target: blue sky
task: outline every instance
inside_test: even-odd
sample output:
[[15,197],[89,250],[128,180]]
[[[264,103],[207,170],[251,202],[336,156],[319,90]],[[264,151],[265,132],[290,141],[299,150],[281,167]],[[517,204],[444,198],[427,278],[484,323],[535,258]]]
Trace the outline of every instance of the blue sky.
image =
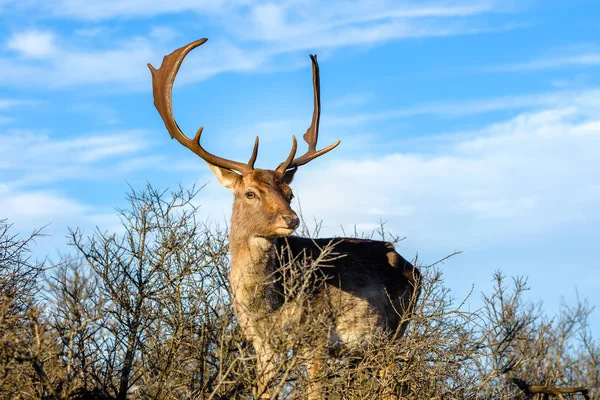
[[[549,313],[555,313],[561,299],[587,298],[592,305],[600,306],[600,269],[598,264],[600,208],[600,44],[600,3],[592,1],[357,1],[348,3],[311,1],[272,2],[173,0],[76,1],[0,0],[0,213],[24,233],[50,223],[36,249],[38,256],[65,250],[67,227],[119,229],[114,207],[124,206],[128,185],[140,189],[147,181],[158,187],[209,183],[199,198],[202,215],[219,222],[228,220],[232,195],[218,184],[204,163],[169,137],[152,103],[149,62],[158,67],[164,54],[201,37],[210,40],[187,57],[174,89],[174,112],[182,129],[192,135],[201,124],[206,127],[202,142],[208,150],[228,158],[246,160],[256,134],[262,138],[257,166],[272,169],[288,154],[292,134],[301,135],[310,123],[312,95],[309,53],[319,54],[322,96],[321,147],[341,138],[338,149],[302,168],[293,185],[306,218],[322,220],[325,234],[339,234],[342,228],[368,231],[385,219],[388,229],[406,238],[398,248],[403,255],[430,263],[457,249],[464,252],[443,265],[447,282],[461,298],[474,286],[475,293],[490,290],[493,270],[529,277],[531,299],[543,301]],[[593,333],[600,335],[599,310],[593,314]]]

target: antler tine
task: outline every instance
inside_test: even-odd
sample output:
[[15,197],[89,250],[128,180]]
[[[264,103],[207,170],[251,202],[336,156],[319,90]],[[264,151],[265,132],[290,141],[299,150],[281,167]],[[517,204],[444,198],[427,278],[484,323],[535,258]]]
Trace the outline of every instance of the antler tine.
[[310,54],[312,67],[313,89],[314,94],[313,99],[313,114],[311,124],[302,138],[307,142],[309,152],[316,152],[316,144],[318,137],[318,132],[320,120],[320,77],[319,68],[316,55]]
[[289,167],[293,161],[297,148],[297,141],[295,135],[292,135],[293,141],[292,149],[291,150],[286,161],[285,161],[279,165],[276,171],[282,174],[282,176]]
[[256,135],[255,142],[252,154],[247,164],[251,169],[254,169],[254,165],[257,157],[258,148],[259,144],[259,137],[257,136]]
[[[339,140],[331,145],[321,150],[317,151],[316,148],[317,143],[320,118],[320,79],[319,68],[316,55],[310,55],[312,63],[313,88],[314,94],[313,98],[314,102],[313,114],[311,124],[303,136],[303,138],[308,145],[308,151],[303,155],[293,160],[285,169],[288,169],[296,168],[307,163],[312,160],[330,151],[339,145],[341,141]],[[284,165],[282,162],[278,167],[278,169]]]
[[180,129],[174,118],[172,107],[172,89],[175,78],[182,63],[187,54],[195,48],[205,43],[208,39],[204,38],[193,42],[174,51],[170,54],[164,57],[160,68],[157,70],[149,63],[148,66],[152,74],[154,104],[164,122],[165,125],[172,138],[177,140],[181,144],[209,163],[221,167],[238,171],[244,174],[248,173],[252,171],[256,157],[258,144],[258,138],[257,138],[251,159],[247,164],[242,163],[216,156],[204,150],[200,144],[200,138],[203,130],[202,126],[197,132],[193,140],[188,138]]

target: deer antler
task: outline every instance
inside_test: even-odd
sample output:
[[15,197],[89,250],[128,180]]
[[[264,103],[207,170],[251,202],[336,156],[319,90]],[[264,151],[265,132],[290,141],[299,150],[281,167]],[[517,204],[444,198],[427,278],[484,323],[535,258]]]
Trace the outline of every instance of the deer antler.
[[[318,134],[320,115],[320,82],[319,69],[316,55],[311,54],[313,83],[314,97],[314,106],[312,119],[310,127],[307,130],[303,137],[308,146],[307,152],[303,155],[290,161],[280,163],[276,170],[282,173],[289,169],[293,169],[305,164],[337,147],[341,141],[339,140],[331,145],[321,150],[317,151],[316,148],[318,138]],[[294,148],[292,152],[295,153],[296,142],[294,137]]]
[[205,43],[208,39],[204,38],[193,42],[174,51],[170,54],[164,57],[161,67],[157,70],[150,63],[148,66],[152,74],[154,104],[164,122],[167,129],[171,136],[184,146],[209,163],[217,166],[237,171],[243,174],[247,174],[253,170],[257,155],[259,140],[256,136],[254,148],[250,159],[247,164],[242,163],[216,156],[204,150],[200,144],[200,138],[204,127],[200,127],[193,139],[189,139],[181,130],[174,119],[172,107],[172,86],[178,71],[184,59],[189,52],[195,48]]

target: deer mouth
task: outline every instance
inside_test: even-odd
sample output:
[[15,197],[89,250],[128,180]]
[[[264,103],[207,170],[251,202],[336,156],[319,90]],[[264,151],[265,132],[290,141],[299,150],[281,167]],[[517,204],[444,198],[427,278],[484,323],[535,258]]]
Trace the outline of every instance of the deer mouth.
[[290,235],[296,230],[297,226],[293,227],[289,227],[285,226],[287,227],[279,227],[275,228],[274,232],[275,236],[280,237],[288,236]]

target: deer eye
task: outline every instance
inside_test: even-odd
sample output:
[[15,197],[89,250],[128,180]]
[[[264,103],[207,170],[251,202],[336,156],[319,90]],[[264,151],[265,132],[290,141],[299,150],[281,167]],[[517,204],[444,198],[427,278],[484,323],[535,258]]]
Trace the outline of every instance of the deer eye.
[[245,195],[247,199],[254,199],[256,198],[256,194],[254,192],[250,191],[247,191]]

